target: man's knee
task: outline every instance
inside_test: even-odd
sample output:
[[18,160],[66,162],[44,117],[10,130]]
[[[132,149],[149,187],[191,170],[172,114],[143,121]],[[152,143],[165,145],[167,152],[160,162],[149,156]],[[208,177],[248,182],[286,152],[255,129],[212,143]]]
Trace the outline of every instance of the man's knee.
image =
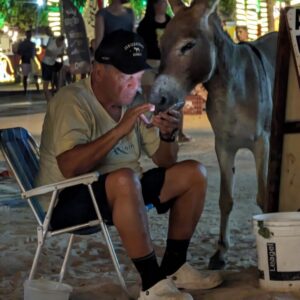
[[138,177],[133,170],[132,170],[128,168],[123,168],[118,170],[111,172],[108,176],[106,180],[106,185],[109,189],[112,188],[117,192],[126,191],[130,191],[141,188],[140,183],[140,181]]
[[182,162],[184,170],[183,171],[187,180],[188,183],[189,181],[192,185],[195,182],[199,182],[205,185],[206,185],[207,179],[207,171],[204,165],[201,163],[195,160],[187,160]]
[[125,204],[129,207],[137,206],[141,198],[136,195],[142,195],[142,191],[140,181],[138,177],[132,170],[127,168],[123,168],[110,173],[107,177],[105,185],[107,197],[108,201],[113,209],[117,203],[121,203]]

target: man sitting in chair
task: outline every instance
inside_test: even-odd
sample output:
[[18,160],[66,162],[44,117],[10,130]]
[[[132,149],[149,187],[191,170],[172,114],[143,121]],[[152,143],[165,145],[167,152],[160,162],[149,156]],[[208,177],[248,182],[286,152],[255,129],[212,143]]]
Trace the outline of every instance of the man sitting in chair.
[[[38,184],[46,184],[94,171],[99,171],[101,175],[93,187],[101,213],[107,224],[114,224],[119,232],[124,248],[141,276],[142,288],[139,299],[193,299],[190,294],[179,291],[178,288],[197,289],[208,289],[218,286],[222,281],[218,273],[203,273],[196,270],[186,262],[187,251],[190,241],[203,209],[207,183],[205,167],[197,161],[191,160],[176,162],[178,149],[175,134],[179,126],[180,113],[178,111],[162,112],[152,117],[152,127],[147,126],[140,116],[154,109],[149,103],[129,108],[140,86],[141,78],[145,69],[149,67],[146,63],[146,50],[143,41],[136,33],[118,30],[106,37],[96,51],[94,65],[91,78],[87,78],[61,89],[49,103],[43,127],[41,142],[40,171],[38,178]],[[53,229],[83,223],[97,218],[87,187],[81,186],[66,188],[60,193],[58,202],[54,209],[51,225]],[[168,235],[165,254],[159,267],[149,231],[145,204],[153,204],[160,214],[170,211]],[[143,173],[139,161],[143,150],[158,167]]]

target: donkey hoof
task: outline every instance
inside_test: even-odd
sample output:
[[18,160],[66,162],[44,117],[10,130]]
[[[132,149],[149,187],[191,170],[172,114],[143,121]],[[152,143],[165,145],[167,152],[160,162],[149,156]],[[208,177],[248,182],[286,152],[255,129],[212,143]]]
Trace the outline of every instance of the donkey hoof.
[[216,254],[211,257],[209,262],[208,269],[213,270],[218,270],[223,269],[225,265],[225,261],[219,257],[219,253],[217,252]]

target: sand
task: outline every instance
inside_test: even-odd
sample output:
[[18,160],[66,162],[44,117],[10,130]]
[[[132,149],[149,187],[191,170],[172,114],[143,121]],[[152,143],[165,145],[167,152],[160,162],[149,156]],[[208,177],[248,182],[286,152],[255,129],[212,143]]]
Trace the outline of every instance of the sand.
[[[255,203],[257,185],[256,180],[254,161],[251,153],[245,150],[238,152],[236,163],[236,182],[234,194],[235,201],[230,221],[231,246],[228,252],[226,266],[222,273],[225,282],[218,288],[207,291],[191,291],[195,300],[283,300],[300,299],[300,294],[295,292],[277,293],[260,289],[258,284],[257,261],[255,238],[252,231],[252,216],[261,212]],[[0,178],[0,299],[11,300],[23,299],[23,283],[28,276],[37,242],[34,218],[27,206],[20,206],[20,200],[17,188],[13,178]],[[191,136],[193,140],[180,146],[180,160],[188,158],[198,159],[204,163],[208,171],[208,190],[205,207],[203,214],[191,243],[188,256],[189,262],[199,270],[207,268],[209,258],[215,251],[218,238],[219,218],[218,200],[219,190],[219,171],[216,156],[214,152],[214,136],[205,114],[201,116],[185,116],[185,132]],[[64,281],[74,287],[71,300],[82,300],[99,299],[104,300],[127,299],[119,285],[103,239],[101,233],[85,237],[76,237],[67,273]],[[66,245],[66,239],[62,237],[56,237],[48,241],[39,262],[37,277],[44,277],[50,279],[56,278]],[[130,260],[122,247],[115,228],[109,227],[126,282],[133,297],[137,298],[139,291],[139,278]],[[153,209],[149,214],[152,237],[158,257],[163,257],[167,226],[167,216],[158,216]],[[5,124],[19,125],[28,127],[38,139],[40,133],[43,114],[39,114],[29,117],[5,118]],[[143,162],[146,168],[151,167],[149,160],[144,158]],[[6,168],[2,161],[0,165],[0,172]],[[9,205],[3,204],[12,202],[17,206]],[[3,117],[0,124],[3,128]]]

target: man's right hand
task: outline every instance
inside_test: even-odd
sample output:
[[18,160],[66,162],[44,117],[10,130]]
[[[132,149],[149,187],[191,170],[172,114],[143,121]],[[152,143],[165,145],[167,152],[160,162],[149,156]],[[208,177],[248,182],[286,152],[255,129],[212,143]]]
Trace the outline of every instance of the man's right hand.
[[132,130],[137,120],[140,116],[142,114],[151,111],[153,111],[153,105],[148,103],[136,106],[127,110],[119,124],[115,128],[120,135],[122,137],[123,137],[129,134]]

